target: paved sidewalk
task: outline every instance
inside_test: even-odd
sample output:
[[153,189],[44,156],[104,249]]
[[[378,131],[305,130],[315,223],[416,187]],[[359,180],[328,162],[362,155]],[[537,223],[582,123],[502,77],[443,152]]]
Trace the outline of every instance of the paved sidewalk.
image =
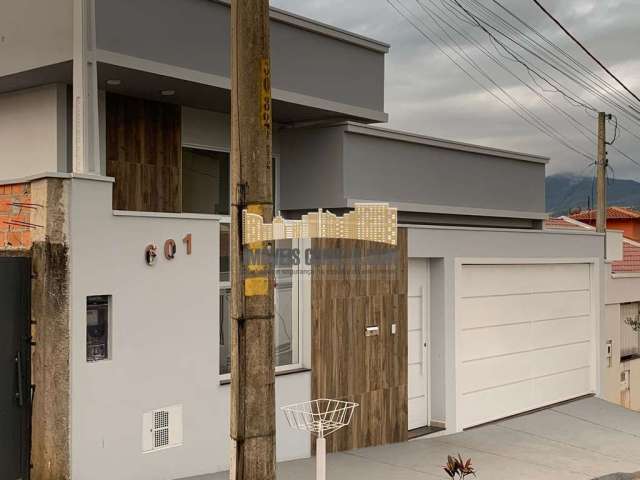
[[[471,457],[479,479],[496,480],[530,479],[534,480],[591,479],[619,472],[640,472],[640,413],[630,411],[596,398],[588,398],[448,436],[418,439],[411,442],[333,454],[328,456],[328,480],[352,479],[365,480],[427,480],[448,478],[440,466],[445,463],[447,455],[461,453],[465,458]],[[314,480],[314,458],[278,464],[278,480]],[[196,477],[189,480],[221,480],[229,478],[227,473]]]

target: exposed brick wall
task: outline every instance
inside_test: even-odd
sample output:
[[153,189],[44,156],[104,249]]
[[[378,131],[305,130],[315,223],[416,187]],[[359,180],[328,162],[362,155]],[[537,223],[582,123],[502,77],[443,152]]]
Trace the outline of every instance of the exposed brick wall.
[[33,211],[37,207],[31,204],[31,188],[30,183],[19,183],[21,184],[4,185],[0,185],[0,249],[27,249],[31,248],[32,240],[32,232],[35,227],[30,225],[31,215]]

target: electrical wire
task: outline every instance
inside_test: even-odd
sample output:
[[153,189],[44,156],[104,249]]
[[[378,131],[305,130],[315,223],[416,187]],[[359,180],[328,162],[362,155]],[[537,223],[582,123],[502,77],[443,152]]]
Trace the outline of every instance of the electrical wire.
[[[491,30],[553,69],[612,107],[621,111],[632,121],[640,125],[640,117],[629,111],[615,98],[609,98],[599,90],[603,87],[589,82],[582,72],[572,73],[568,72],[564,69],[569,65],[565,62],[559,66],[554,61],[543,57],[550,52],[526,35],[526,34],[494,12],[475,0],[469,0],[479,8],[500,21],[526,40],[529,45],[524,45],[497,27],[488,20],[478,15],[462,5],[459,0],[450,0],[476,22],[477,26],[483,30],[490,38],[494,42],[498,43],[508,54],[530,71],[544,80],[565,96],[571,103],[580,105],[593,111],[597,111],[594,107],[583,101],[577,100],[578,94],[569,95],[562,91],[550,79],[550,75],[541,73],[533,68],[508,46],[494,35]],[[536,48],[543,49],[543,53],[535,52]],[[557,56],[551,53],[557,60]]]
[[[617,136],[618,128],[622,129],[640,141],[640,136],[639,136],[630,130],[621,125],[618,124],[617,116],[615,117],[616,123],[614,134],[614,138],[611,142],[611,144],[614,142]],[[639,166],[640,166],[640,163],[627,154],[623,151],[616,147],[613,147],[613,149],[626,159]],[[461,6],[458,0],[450,0],[454,2],[477,23],[478,19],[468,10]],[[593,131],[580,122],[576,120],[577,123],[589,131],[592,135],[596,135]],[[480,28],[487,33],[493,38],[493,35],[480,25]],[[477,0],[470,0],[479,5],[483,8],[487,9],[477,2]],[[519,18],[515,14],[511,13],[512,17]],[[519,34],[526,35],[523,33],[518,30]],[[495,15],[499,18],[503,20],[499,15]],[[528,67],[521,62],[517,62],[522,64],[528,68]],[[589,110],[593,111],[593,108],[589,108]],[[496,0],[493,2],[499,4]],[[593,142],[593,138],[589,140]],[[567,94],[564,96],[568,98]],[[490,11],[490,9],[489,12],[494,13]]]
[[[464,55],[460,55],[475,69],[510,100],[519,107],[520,111],[508,103],[476,78],[470,73],[456,60],[435,40],[427,33],[418,26],[416,22],[408,17],[413,13],[400,0],[396,0],[405,12],[404,12],[390,0],[386,0],[389,5],[444,55],[451,61],[466,75],[473,81],[526,122],[543,133],[557,141],[581,156],[583,156],[589,160],[593,160],[593,156],[587,154],[581,151],[572,145],[560,135],[549,125],[525,107],[496,82],[480,67],[471,59]],[[423,22],[421,22],[427,31],[433,35],[435,33]],[[436,32],[435,34],[441,42],[446,43]]]
[[557,45],[531,25],[519,17],[513,12],[498,0],[492,0],[494,4],[495,4],[505,12],[534,33],[539,38],[550,47],[564,57],[577,68],[579,72],[583,72],[595,79],[594,82],[602,82],[607,88],[602,89],[606,91],[609,90],[615,95],[622,99],[622,103],[626,103],[628,100],[614,87],[605,79],[604,79],[595,73],[588,67],[576,59],[565,50]]
[[631,95],[636,101],[640,102],[640,98],[634,94],[631,90],[598,59],[575,37],[563,26],[561,22],[554,17],[538,0],[533,0],[534,3],[550,18],[579,46],[582,50],[604,70]]
[[[557,113],[568,119],[572,126],[576,127],[576,131],[589,141],[595,144],[594,134],[592,130],[581,122],[575,117],[556,105],[535,89],[498,59],[474,38],[461,31],[454,25],[441,16],[436,12],[431,10],[419,0],[416,0],[420,6],[444,32],[448,35],[447,30],[438,23],[438,19],[447,25],[451,29],[467,40],[470,44],[474,45],[494,62],[518,81],[520,82],[552,109]],[[434,8],[444,15],[447,14],[435,4],[434,0],[429,0]]]

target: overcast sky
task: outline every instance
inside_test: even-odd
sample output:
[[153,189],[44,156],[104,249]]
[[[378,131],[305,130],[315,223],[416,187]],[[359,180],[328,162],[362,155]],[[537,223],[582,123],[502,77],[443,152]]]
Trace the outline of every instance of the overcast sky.
[[[386,64],[385,110],[390,114],[388,127],[456,140],[544,155],[551,157],[548,173],[571,172],[590,175],[594,172],[589,160],[559,144],[532,127],[471,80],[422,36],[384,0],[271,0],[271,5],[389,43],[391,47]],[[542,0],[543,4],[640,97],[640,0]],[[502,70],[475,47],[465,44],[465,50],[512,95],[542,118],[581,151],[594,155],[595,145],[579,134],[566,119],[553,111],[521,83]],[[538,8],[531,0],[502,0],[503,4],[602,76],[606,76]],[[545,93],[548,99],[582,122],[595,130],[595,121],[584,109],[572,105],[558,93]],[[640,181],[640,168],[611,150],[609,157],[617,178],[632,178]],[[623,130],[615,145],[640,162],[640,141]],[[466,34],[474,37],[495,55],[497,51],[486,34],[474,26],[457,20],[457,24]],[[565,82],[566,87],[574,91],[596,108],[608,111],[612,109],[574,84]],[[519,77],[537,89],[525,68],[498,55]],[[429,26],[434,24],[414,0],[401,0]],[[640,129],[618,112],[619,122],[640,137]],[[420,0],[426,5],[442,7],[448,0]],[[499,11],[493,0],[478,0],[481,4]],[[545,71],[563,79],[548,66]],[[470,4],[475,0],[459,0],[464,5]],[[541,87],[549,87],[539,80]]]

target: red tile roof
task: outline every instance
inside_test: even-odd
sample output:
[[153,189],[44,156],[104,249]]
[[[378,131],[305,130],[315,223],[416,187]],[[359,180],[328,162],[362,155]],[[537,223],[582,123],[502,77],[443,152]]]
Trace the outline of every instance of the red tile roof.
[[568,221],[563,218],[553,218],[553,217],[544,221],[544,229],[575,229],[582,230],[590,227],[587,225],[582,225],[577,222],[572,222]]
[[623,244],[623,260],[614,262],[612,262],[612,273],[640,273],[640,248],[637,244],[624,241]]
[[[623,260],[612,262],[612,273],[640,273],[640,243],[625,238],[623,241]],[[572,216],[573,221],[565,219],[567,217],[551,218],[544,221],[544,229],[594,229],[589,225],[575,220],[575,216]],[[631,209],[629,212],[636,213],[640,219],[640,212],[635,212]],[[611,207],[615,209],[620,207]]]
[[[613,206],[607,208],[607,219],[640,219],[640,212],[630,208]],[[571,218],[578,220],[596,220],[596,210],[592,209],[570,215]]]

